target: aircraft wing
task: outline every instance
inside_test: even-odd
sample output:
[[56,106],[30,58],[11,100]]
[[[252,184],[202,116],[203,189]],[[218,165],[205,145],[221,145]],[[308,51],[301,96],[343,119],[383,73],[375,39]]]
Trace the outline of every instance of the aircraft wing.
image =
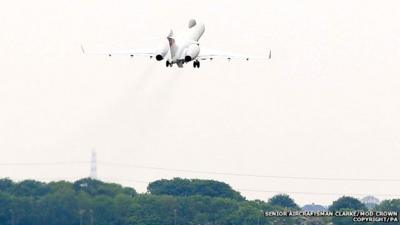
[[228,53],[217,50],[213,50],[205,49],[202,48],[198,57],[196,57],[200,60],[212,60],[216,58],[221,58],[229,60],[247,60],[245,61],[254,60],[268,60],[272,58],[272,53],[270,49],[268,55],[264,56],[265,57],[256,56],[244,55],[233,53]]
[[107,55],[111,57],[111,56],[115,55],[128,56],[132,57],[137,56],[142,56],[153,57],[157,55],[156,51],[152,50],[145,49],[139,50],[129,49],[131,50],[116,50],[96,51],[86,51],[86,49],[82,46],[81,45],[81,50],[83,54],[98,55]]

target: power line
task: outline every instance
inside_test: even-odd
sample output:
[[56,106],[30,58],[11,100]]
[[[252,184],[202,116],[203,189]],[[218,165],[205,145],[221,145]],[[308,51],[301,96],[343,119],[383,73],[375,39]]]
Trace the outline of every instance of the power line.
[[[387,193],[381,194],[361,193],[344,193],[324,192],[311,192],[291,191],[285,191],[269,190],[249,189],[237,188],[233,189],[242,192],[246,192],[267,193],[284,193],[289,194],[310,195],[319,195],[340,196],[366,196],[371,195],[381,197],[399,197],[400,195],[400,194],[385,194]],[[107,178],[110,180],[115,180],[131,182],[136,183],[152,183],[149,181],[135,180],[119,178]]]
[[339,193],[319,192],[309,192],[289,191],[284,191],[268,190],[264,190],[244,189],[237,189],[237,190],[245,192],[249,192],[268,193],[283,193],[292,194],[311,195],[320,195],[339,196],[368,196],[368,195],[384,197],[399,197],[400,195],[400,194],[381,194],[361,193]]
[[71,161],[69,162],[31,162],[13,163],[0,163],[0,166],[3,167],[23,166],[28,166],[26,167],[33,166],[53,166],[68,165],[87,164],[91,162],[87,161]]
[[120,178],[106,177],[101,177],[101,180],[106,181],[122,181],[135,183],[139,183],[148,184],[152,182],[152,181],[137,180],[133,179]]
[[[335,181],[358,182],[400,182],[400,179],[370,178],[355,178],[321,177],[292,176],[272,175],[250,174],[241,173],[223,172],[196,170],[180,169],[161,167],[148,166],[132,164],[121,163],[105,162],[99,162],[97,163],[105,166],[124,167],[129,167],[143,169],[151,170],[166,171],[184,173],[200,174],[219,175],[225,176],[248,177],[258,178],[279,179],[293,180],[324,181]],[[0,167],[7,167],[20,166],[24,167],[35,166],[56,166],[71,165],[90,164],[90,161],[71,161],[69,162],[35,162],[13,163],[0,163]]]
[[[235,188],[233,189],[242,192],[268,193],[277,193],[275,194],[283,193],[287,194],[306,195],[314,195],[337,196],[366,196],[371,195],[379,197],[399,197],[400,195],[400,194],[378,193],[348,193],[326,192],[314,192],[292,191],[287,191],[269,190],[251,189],[239,188]],[[148,184],[152,182],[150,181],[138,180],[125,178],[107,177],[101,177],[100,181],[101,180],[107,182],[111,182],[122,181],[136,183],[143,183]],[[49,177],[36,177],[32,178],[28,178],[30,179],[50,181],[61,180],[77,180],[82,179],[84,178],[74,177],[59,177],[55,178]]]
[[[340,196],[366,196],[371,195],[381,197],[399,197],[400,195],[400,194],[389,194],[385,193],[381,194],[361,193],[344,193],[324,192],[311,192],[291,191],[285,191],[269,190],[249,189],[237,188],[233,189],[242,192],[247,192],[268,193],[283,193],[290,194],[311,195],[319,195]],[[107,180],[122,181],[137,183],[147,183],[148,185],[152,181],[135,180],[123,178],[115,178],[109,177],[107,178],[102,178]]]
[[390,179],[368,178],[340,178],[318,177],[314,177],[292,176],[268,175],[252,174],[236,173],[226,172],[204,171],[197,170],[177,169],[161,167],[145,166],[141,165],[129,164],[117,163],[103,162],[98,163],[107,166],[131,167],[136,168],[152,170],[156,170],[187,173],[199,174],[203,174],[222,175],[226,176],[249,177],[261,178],[280,179],[304,180],[330,181],[336,181],[359,182],[400,182],[400,179]]

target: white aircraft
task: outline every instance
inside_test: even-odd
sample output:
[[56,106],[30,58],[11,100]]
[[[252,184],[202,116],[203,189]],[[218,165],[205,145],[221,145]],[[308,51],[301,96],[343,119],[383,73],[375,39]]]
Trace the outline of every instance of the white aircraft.
[[[248,61],[251,60],[266,60],[271,59],[271,50],[267,57],[256,57],[241,55],[226,53],[219,51],[208,50],[200,47],[199,41],[205,31],[205,25],[201,23],[197,23],[195,19],[191,19],[188,25],[188,29],[181,33],[175,35],[172,30],[165,40],[161,43],[159,47],[154,50],[123,50],[103,52],[89,52],[93,54],[105,54],[109,56],[118,55],[127,55],[131,57],[138,56],[146,56],[152,58],[154,57],[158,61],[166,60],[166,67],[171,67],[176,63],[178,67],[182,68],[185,63],[193,62],[193,68],[200,68],[200,60],[212,60],[215,58],[224,58],[230,61],[231,59]],[[82,51],[84,54],[89,53],[81,46]]]

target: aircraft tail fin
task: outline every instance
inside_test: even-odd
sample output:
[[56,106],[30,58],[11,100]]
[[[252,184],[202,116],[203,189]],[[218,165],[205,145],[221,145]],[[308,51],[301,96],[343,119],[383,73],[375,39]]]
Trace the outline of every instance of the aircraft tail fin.
[[174,34],[173,30],[170,30],[170,32],[167,37],[173,37],[174,35]]
[[169,44],[170,47],[174,45],[175,44],[175,40],[173,36],[174,36],[173,31],[171,30],[169,35],[167,37]]
[[195,26],[196,26],[197,23],[195,19],[190,19],[188,25],[188,27],[189,29]]

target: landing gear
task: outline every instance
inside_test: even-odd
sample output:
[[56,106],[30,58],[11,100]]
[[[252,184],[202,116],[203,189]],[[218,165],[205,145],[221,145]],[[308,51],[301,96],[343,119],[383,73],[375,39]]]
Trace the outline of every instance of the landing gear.
[[172,67],[173,64],[168,61],[166,61],[166,67]]
[[197,60],[193,62],[193,67],[196,68],[200,68],[200,62]]

